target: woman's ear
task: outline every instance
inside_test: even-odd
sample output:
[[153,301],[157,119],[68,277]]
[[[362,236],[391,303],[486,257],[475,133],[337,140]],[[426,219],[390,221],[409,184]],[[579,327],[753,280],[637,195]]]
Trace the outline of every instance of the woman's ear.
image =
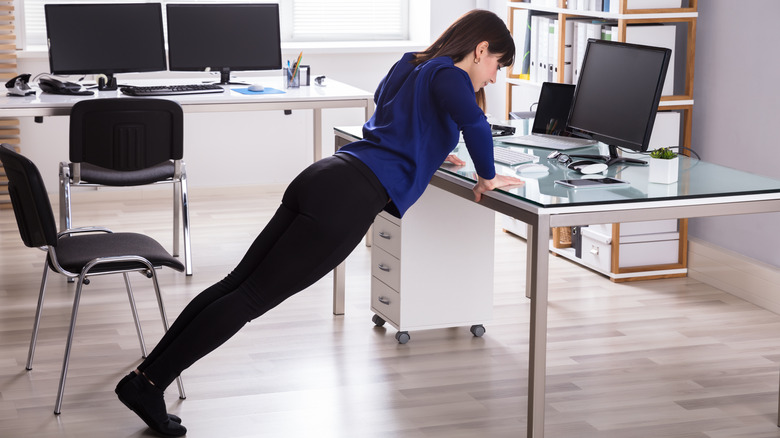
[[481,61],[482,56],[486,55],[488,52],[489,43],[487,41],[483,41],[476,46],[474,50],[474,57],[475,63],[479,63],[480,59]]

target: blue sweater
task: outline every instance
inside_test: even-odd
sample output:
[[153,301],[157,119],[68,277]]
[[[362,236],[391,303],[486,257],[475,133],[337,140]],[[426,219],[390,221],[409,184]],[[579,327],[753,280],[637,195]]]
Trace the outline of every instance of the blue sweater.
[[481,108],[477,105],[472,82],[465,71],[455,66],[450,57],[434,58],[415,67],[411,62],[414,53],[407,53],[392,68],[379,85],[375,94],[376,111],[363,128],[363,139],[342,147],[338,153],[348,153],[359,159],[373,171],[386,190],[392,202],[387,210],[399,217],[422,195],[433,175],[458,143],[461,130],[478,175],[490,180],[496,175],[493,160],[493,143],[489,124]]

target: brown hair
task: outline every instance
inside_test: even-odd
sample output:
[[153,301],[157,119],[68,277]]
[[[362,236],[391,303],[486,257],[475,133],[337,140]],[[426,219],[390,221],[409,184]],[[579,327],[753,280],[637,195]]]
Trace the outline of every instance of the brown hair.
[[[486,10],[474,9],[464,14],[444,31],[435,42],[423,51],[416,53],[415,58],[412,62],[417,65],[436,57],[449,56],[456,64],[474,51],[478,44],[484,41],[488,41],[488,52],[502,55],[498,61],[501,66],[507,66],[513,63],[515,55],[515,47],[513,38],[503,21],[494,13]],[[485,98],[484,89],[480,89],[477,93],[477,103],[485,110]]]

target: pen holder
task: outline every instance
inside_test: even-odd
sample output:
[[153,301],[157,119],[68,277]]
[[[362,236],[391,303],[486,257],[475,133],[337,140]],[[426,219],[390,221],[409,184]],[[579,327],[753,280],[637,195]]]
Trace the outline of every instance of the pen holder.
[[300,81],[301,73],[300,69],[291,68],[283,67],[285,82],[285,88],[300,88]]

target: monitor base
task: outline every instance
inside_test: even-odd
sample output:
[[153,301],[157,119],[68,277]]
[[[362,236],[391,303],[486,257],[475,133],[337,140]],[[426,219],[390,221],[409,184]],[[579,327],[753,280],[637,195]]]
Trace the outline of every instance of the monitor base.
[[591,155],[583,154],[579,155],[571,154],[570,156],[574,158],[582,158],[602,161],[609,166],[616,164],[635,164],[645,166],[649,163],[643,160],[618,156],[617,147],[613,145],[609,145],[609,156],[601,155]]

